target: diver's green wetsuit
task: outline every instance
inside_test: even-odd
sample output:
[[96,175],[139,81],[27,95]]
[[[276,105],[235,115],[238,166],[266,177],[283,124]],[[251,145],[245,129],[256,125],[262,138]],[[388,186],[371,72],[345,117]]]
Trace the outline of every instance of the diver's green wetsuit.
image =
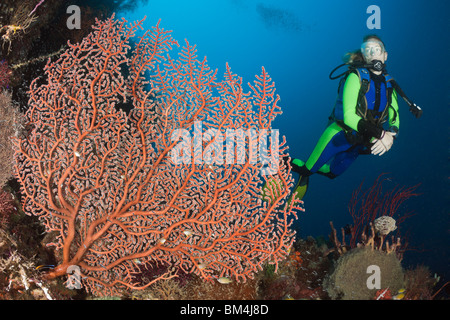
[[[351,71],[340,85],[338,98],[329,123],[312,152],[306,163],[299,159],[292,159],[293,171],[300,173],[300,178],[295,190],[299,194],[295,197],[302,199],[307,190],[308,177],[314,173],[321,174],[333,179],[344,172],[360,154],[370,154],[371,139],[375,138],[380,139],[383,132],[383,124],[389,116],[388,131],[399,133],[399,121],[397,94],[388,81],[392,78],[386,74],[376,75],[363,67]],[[366,94],[360,92],[363,78],[368,85]]]

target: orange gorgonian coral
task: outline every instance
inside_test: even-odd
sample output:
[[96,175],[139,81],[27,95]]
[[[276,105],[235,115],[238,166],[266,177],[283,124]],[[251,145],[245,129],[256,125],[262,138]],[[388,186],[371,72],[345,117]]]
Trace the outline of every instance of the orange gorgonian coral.
[[[227,67],[222,81],[216,81],[216,73],[208,67],[206,59],[197,60],[197,49],[186,41],[175,60],[169,53],[179,43],[158,24],[138,38],[136,43],[130,42],[143,21],[128,25],[125,20],[117,20],[113,17],[104,21],[97,21],[92,31],[80,44],[71,44],[58,60],[45,66],[46,83],[40,85],[34,80],[26,118],[32,128],[26,138],[15,140],[16,177],[21,182],[25,212],[40,217],[47,231],[58,234],[52,245],[62,252],[60,264],[47,274],[48,279],[63,276],[76,265],[83,286],[95,294],[104,295],[118,294],[123,289],[139,289],[147,287],[156,281],[175,276],[168,271],[143,284],[136,282],[136,272],[144,265],[167,265],[185,272],[192,272],[206,279],[228,279],[241,282],[252,276],[267,262],[276,264],[287,255],[296,234],[290,227],[300,206],[300,200],[286,205],[286,200],[293,183],[289,167],[278,159],[288,154],[284,138],[277,150],[269,149],[269,156],[277,161],[275,174],[281,182],[278,187],[269,187],[270,203],[261,200],[261,186],[266,178],[260,174],[264,164],[250,156],[254,141],[248,137],[249,151],[240,162],[228,163],[197,161],[175,163],[171,155],[180,141],[172,135],[178,130],[195,131],[194,123],[202,122],[202,132],[234,130],[270,130],[273,119],[281,113],[273,82],[264,68],[246,93],[243,88],[242,80]],[[200,147],[205,151],[218,141],[217,134],[200,140]],[[185,146],[182,152],[196,152],[195,145]],[[212,148],[209,153],[213,158],[219,155],[218,149]],[[234,154],[241,152],[233,145]]]

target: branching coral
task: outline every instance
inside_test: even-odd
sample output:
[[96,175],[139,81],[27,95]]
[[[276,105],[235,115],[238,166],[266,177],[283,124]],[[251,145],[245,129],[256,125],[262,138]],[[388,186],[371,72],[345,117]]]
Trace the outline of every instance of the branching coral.
[[[186,41],[177,58],[172,58],[168,52],[179,45],[170,32],[157,25],[147,32],[132,46],[131,41],[143,21],[128,25],[125,20],[112,19],[97,22],[92,32],[79,44],[71,44],[58,60],[46,66],[47,83],[41,84],[36,79],[31,86],[27,119],[31,127],[29,137],[15,139],[16,176],[22,187],[24,211],[39,217],[48,232],[57,236],[49,243],[59,251],[60,264],[47,274],[49,279],[65,276],[71,266],[79,266],[83,285],[96,295],[114,295],[126,289],[145,289],[157,281],[174,277],[173,273],[166,272],[144,284],[137,282],[135,275],[145,265],[167,265],[208,280],[224,278],[235,281],[247,281],[268,262],[278,265],[287,255],[296,233],[290,228],[298,210],[302,210],[300,201],[286,202],[293,181],[289,167],[278,160],[288,154],[285,140],[271,144],[266,156],[275,164],[280,189],[269,187],[270,204],[261,200],[261,186],[268,176],[261,177],[264,162],[255,160],[253,152],[264,133],[271,130],[272,121],[281,113],[274,83],[264,68],[246,93],[241,80],[227,65],[223,80],[217,82],[216,71],[209,69],[206,59],[198,60],[196,47]],[[239,143],[227,146],[237,158],[230,163],[221,162],[222,133],[248,131],[248,149],[241,148]],[[255,140],[250,132],[260,133]],[[176,161],[185,156],[191,161]]]

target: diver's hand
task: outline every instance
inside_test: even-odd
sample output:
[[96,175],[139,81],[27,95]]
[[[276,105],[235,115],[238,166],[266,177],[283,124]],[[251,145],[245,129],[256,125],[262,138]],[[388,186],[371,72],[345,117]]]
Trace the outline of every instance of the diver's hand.
[[373,142],[374,142],[371,148],[371,153],[374,155],[380,155],[380,156],[386,152],[387,151],[385,146],[383,144],[380,139],[374,139]]
[[371,148],[371,150],[372,154],[377,155],[382,155],[386,152],[390,150],[393,144],[394,137],[396,134],[395,132],[385,131],[383,131],[382,137],[379,139],[374,139],[374,143]]
[[386,148],[386,151],[389,151],[391,148],[393,144],[394,140],[394,138],[397,133],[389,131],[385,131],[385,133],[383,137],[382,136],[381,141]]

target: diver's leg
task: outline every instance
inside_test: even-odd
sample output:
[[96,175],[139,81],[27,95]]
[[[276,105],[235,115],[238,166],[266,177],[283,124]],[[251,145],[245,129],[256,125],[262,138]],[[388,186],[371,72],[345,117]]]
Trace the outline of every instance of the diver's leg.
[[[329,171],[327,163],[334,156],[339,153],[349,149],[351,146],[345,136],[345,132],[335,123],[331,123],[326,129],[319,139],[319,140],[312,152],[306,163],[298,159],[293,159],[292,162],[293,171],[298,172],[300,176],[297,184],[294,189],[294,193],[296,193],[296,198],[302,199],[306,193],[309,181],[309,176],[316,172],[322,174],[321,170]],[[328,177],[332,177],[329,174]]]
[[333,179],[337,177],[338,176],[333,173],[332,173],[330,168],[330,164],[326,163],[328,164],[323,165],[317,172],[317,173],[327,177],[331,179]]
[[292,159],[291,163],[293,172],[297,172],[301,175],[311,175],[314,173],[324,173],[329,172],[329,167],[327,164],[335,155],[341,152],[346,151],[353,146],[349,143],[345,135],[345,132],[335,123],[331,123],[326,129],[319,139],[319,140],[307,161],[305,162],[299,159]]
[[311,175],[317,171],[323,164],[327,163],[330,158],[341,150],[334,150],[334,146],[337,143],[330,143],[333,139],[339,132],[343,132],[341,128],[335,123],[331,123],[325,130],[322,134],[317,143],[311,154],[307,160],[306,163],[299,159],[294,158],[291,162],[292,170],[299,173],[301,175]]
[[352,163],[356,160],[361,153],[363,147],[360,145],[355,145],[345,151],[336,154],[330,164],[326,164],[319,169],[317,173],[327,177],[333,179],[340,175],[349,168]]
[[349,149],[348,151],[337,154],[333,160],[330,165],[330,171],[336,176],[337,176],[341,175],[344,171],[348,169],[353,162],[357,159],[360,153],[361,146],[360,145],[356,145]]
[[307,160],[305,164],[306,169],[314,173],[316,172],[336,154],[349,148],[347,139],[346,140],[344,131],[334,122],[326,128],[324,132],[319,139],[311,154]]

